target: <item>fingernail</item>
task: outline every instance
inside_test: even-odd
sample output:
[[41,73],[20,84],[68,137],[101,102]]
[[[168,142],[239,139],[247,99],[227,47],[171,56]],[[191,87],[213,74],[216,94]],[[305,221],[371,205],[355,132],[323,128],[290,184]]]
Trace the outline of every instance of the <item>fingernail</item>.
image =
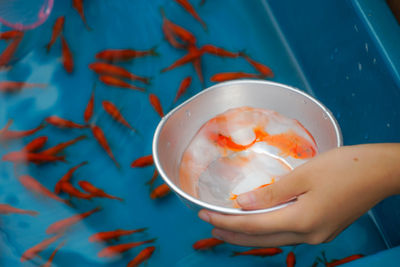
[[208,212],[204,211],[200,211],[198,215],[200,219],[201,219],[206,222],[210,222],[210,218]]
[[252,192],[248,192],[250,193],[240,194],[236,199],[238,203],[241,207],[251,206],[254,202],[255,204],[255,197],[253,193]]

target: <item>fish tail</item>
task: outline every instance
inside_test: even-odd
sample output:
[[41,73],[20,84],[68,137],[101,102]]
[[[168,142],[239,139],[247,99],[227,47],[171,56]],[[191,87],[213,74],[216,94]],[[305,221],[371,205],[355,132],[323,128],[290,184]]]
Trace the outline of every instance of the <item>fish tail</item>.
[[45,44],[46,52],[48,54],[50,52],[51,46],[49,42],[46,46]]
[[231,257],[233,257],[237,256],[241,254],[241,252],[239,252],[233,251],[231,255]]
[[161,55],[156,51],[158,47],[158,45],[156,45],[152,47],[149,51],[150,55],[157,56],[157,57]]
[[163,7],[160,6],[159,10],[160,10],[161,15],[164,17],[166,17],[165,11]]

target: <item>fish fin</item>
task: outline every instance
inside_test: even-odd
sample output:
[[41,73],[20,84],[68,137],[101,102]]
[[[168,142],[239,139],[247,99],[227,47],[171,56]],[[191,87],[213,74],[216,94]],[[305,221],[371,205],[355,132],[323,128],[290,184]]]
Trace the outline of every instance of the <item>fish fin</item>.
[[240,252],[233,251],[230,257],[234,257],[240,255]]
[[151,46],[150,53],[153,57],[154,56],[158,57],[161,55],[156,51],[159,45],[158,43],[157,45],[156,45],[152,47]]

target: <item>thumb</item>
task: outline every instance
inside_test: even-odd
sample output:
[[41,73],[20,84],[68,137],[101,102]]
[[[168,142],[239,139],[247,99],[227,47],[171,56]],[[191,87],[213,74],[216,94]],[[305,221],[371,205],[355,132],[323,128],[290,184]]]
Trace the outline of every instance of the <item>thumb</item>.
[[279,178],[276,182],[268,186],[244,193],[239,195],[236,200],[240,207],[245,210],[250,210],[268,208],[287,202],[306,192],[307,190],[306,179],[302,179],[302,176],[294,170],[290,173],[284,176]]

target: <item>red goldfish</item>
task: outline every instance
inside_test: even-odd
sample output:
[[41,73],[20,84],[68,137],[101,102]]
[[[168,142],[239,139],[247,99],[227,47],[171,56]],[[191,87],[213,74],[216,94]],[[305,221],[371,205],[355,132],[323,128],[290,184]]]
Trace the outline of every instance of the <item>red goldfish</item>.
[[190,14],[199,22],[201,23],[204,29],[207,29],[207,25],[205,23],[200,17],[194,8],[190,3],[188,0],[174,0],[178,3]]
[[157,187],[151,192],[150,197],[153,199],[165,197],[171,190],[167,184],[163,184]]
[[5,40],[7,40],[19,38],[23,37],[23,35],[24,33],[20,31],[16,30],[11,30],[6,32],[0,33],[0,39]]
[[169,26],[169,23],[173,23],[166,18],[164,10],[161,7],[161,12],[163,20],[162,29],[164,36],[168,43],[169,43],[174,47],[178,49],[182,49],[186,46],[182,44],[176,39],[172,30]]
[[0,141],[7,141],[15,139],[18,139],[29,136],[39,131],[45,127],[45,126],[46,125],[42,124],[37,127],[30,130],[20,131],[18,131],[8,130],[11,125],[14,122],[11,120],[9,120],[7,124],[4,128],[0,130]]
[[212,248],[216,246],[224,243],[225,242],[216,238],[206,238],[208,239],[204,239],[200,240],[193,244],[193,248],[196,250],[206,250]]
[[93,195],[84,193],[75,188],[70,182],[62,182],[60,186],[60,191],[61,191],[69,195],[70,197],[74,197],[80,199],[84,199],[89,200],[93,198],[94,197]]
[[286,260],[286,267],[294,267],[296,263],[295,253],[294,255],[293,251],[292,251],[288,253]]
[[274,75],[271,69],[268,67],[250,58],[250,57],[243,53],[241,53],[242,57],[244,57],[259,73],[264,77],[268,77],[273,78],[274,76]]
[[45,136],[41,136],[41,137],[36,138],[26,145],[23,149],[23,151],[28,152],[34,152],[40,149],[44,146],[48,139],[49,138]]
[[65,245],[65,241],[63,242],[62,242],[58,245],[49,258],[49,260],[43,265],[40,267],[50,267],[52,266],[52,262],[56,254],[61,248],[61,247]]
[[54,24],[51,38],[49,42],[46,46],[47,52],[49,52],[52,46],[55,42],[56,40],[63,30],[65,19],[65,18],[66,17],[62,16],[58,18],[57,18]]
[[127,61],[136,58],[147,56],[158,56],[158,54],[156,51],[156,47],[154,47],[148,50],[140,51],[139,51],[131,49],[114,49],[104,50],[96,54],[96,59],[98,59],[108,61]]
[[73,71],[74,65],[73,56],[71,51],[63,35],[61,35],[62,47],[62,58],[64,69],[69,73],[71,73]]
[[188,63],[193,61],[201,57],[204,53],[203,51],[196,48],[193,48],[187,54],[176,61],[168,67],[165,68],[161,70],[161,72],[165,72],[171,70]]
[[78,183],[81,188],[85,191],[89,193],[93,197],[101,197],[105,198],[114,199],[121,201],[125,201],[121,198],[110,195],[106,193],[101,189],[98,188],[94,186],[90,183],[86,181],[79,181]]
[[152,177],[148,182],[145,183],[150,186],[151,188],[152,186],[156,180],[159,174],[158,173],[157,169],[155,169]]
[[175,102],[184,94],[189,86],[190,86],[192,79],[189,75],[188,77],[187,77],[183,80],[182,81],[178,90],[175,98],[174,101]]
[[8,67],[7,66],[15,53],[16,52],[19,45],[22,40],[23,37],[17,37],[10,43],[2,53],[0,56],[0,69],[6,67]]
[[232,256],[246,255],[257,256],[265,257],[266,256],[273,256],[279,254],[283,252],[283,250],[279,248],[259,248],[257,249],[251,249],[247,251],[241,252],[234,252]]
[[24,151],[14,151],[16,152],[11,152],[4,155],[3,154],[2,160],[5,161],[10,161],[16,163],[27,163],[25,162],[39,163],[52,162],[61,161],[65,162],[65,158],[64,156],[60,156],[46,155],[39,153],[27,153]]
[[101,128],[95,125],[92,125],[91,128],[93,134],[98,143],[99,143],[106,152],[110,158],[114,161],[115,165],[119,168],[120,166],[118,162],[116,160],[109,146],[106,138]]
[[101,210],[102,209],[98,207],[90,211],[80,214],[74,215],[68,218],[61,220],[50,225],[46,230],[46,234],[62,233],[75,224],[87,217]]
[[88,67],[97,73],[97,74],[104,75],[114,76],[116,77],[129,79],[133,81],[137,80],[147,84],[151,83],[149,78],[139,76],[132,73],[121,67],[106,63],[98,62],[94,62],[96,63],[91,63]]
[[39,213],[35,211],[27,210],[25,210],[13,207],[7,204],[1,204],[0,202],[0,215],[9,214],[25,214],[33,216],[37,216]]
[[236,58],[240,56],[242,54],[240,53],[236,53],[228,51],[222,48],[220,48],[210,44],[207,44],[202,47],[201,48],[201,49],[203,52],[215,55],[222,57],[227,57]]
[[61,187],[62,183],[67,182],[69,182],[74,172],[79,168],[87,164],[89,162],[85,161],[71,168],[60,180],[56,183],[54,192],[57,194],[59,194],[61,190]]
[[153,156],[152,155],[148,155],[139,158],[132,162],[131,166],[132,168],[137,167],[146,167],[154,164]]
[[127,88],[140,91],[145,92],[145,89],[143,88],[132,85],[124,81],[119,79],[112,76],[107,76],[103,75],[99,77],[100,81],[102,81],[104,84],[115,87]]
[[184,47],[186,46],[178,42],[175,38],[175,36],[176,36],[189,45],[193,45],[196,43],[196,39],[194,35],[190,32],[182,27],[168,20],[163,9],[162,8],[160,9],[163,20],[163,24],[162,28],[165,36],[168,42],[174,47],[179,49]]
[[84,112],[84,121],[88,124],[93,115],[94,103],[94,92],[95,86],[94,84],[91,96]]
[[85,135],[80,135],[82,136],[78,136],[78,137],[66,142],[61,143],[53,147],[47,149],[41,152],[41,154],[46,155],[56,155],[61,152],[66,148],[88,137]]
[[155,250],[155,247],[153,246],[151,246],[144,249],[132,260],[127,264],[127,267],[133,267],[138,266],[143,262],[147,260],[151,257]]
[[118,109],[112,102],[108,101],[103,101],[102,104],[104,109],[114,120],[118,122],[135,132],[137,131],[126,121],[126,120],[122,115]]
[[325,266],[328,267],[333,267],[338,266],[342,264],[348,263],[348,262],[356,260],[365,256],[361,254],[355,254],[339,260],[335,260],[329,263],[326,263]]
[[262,77],[258,74],[247,73],[241,72],[226,72],[224,73],[219,73],[214,75],[209,79],[213,82],[221,82],[231,80],[247,78],[260,78]]
[[0,92],[11,93],[17,92],[20,91],[25,88],[44,88],[48,85],[45,84],[33,83],[20,82],[14,81],[1,81],[0,84]]
[[154,94],[150,94],[149,97],[150,104],[152,105],[155,110],[159,115],[161,117],[165,116],[164,115],[162,108],[161,103],[158,97]]
[[107,247],[103,249],[98,253],[98,257],[112,257],[120,254],[128,250],[141,245],[154,242],[157,239],[153,239],[144,241],[138,242],[136,242],[121,244],[116,245]]
[[89,237],[89,241],[92,242],[103,242],[108,241],[112,239],[119,239],[119,237],[145,231],[148,228],[141,228],[139,229],[131,230],[127,230],[119,229],[111,231],[103,232],[96,233]]
[[42,184],[32,177],[28,175],[23,175],[19,177],[19,180],[24,187],[28,190],[41,195],[51,198],[55,200],[63,203],[68,204],[68,202],[62,199],[53,193],[45,187]]
[[233,151],[237,151],[237,152],[245,150],[254,144],[254,142],[251,143],[247,145],[241,145],[234,142],[230,136],[225,136],[221,134],[216,134],[218,133],[211,132],[209,135],[209,139],[214,142],[219,146],[224,149],[229,149]]
[[46,239],[38,244],[25,251],[21,257],[20,261],[23,262],[27,260],[30,260],[37,256],[40,252],[44,250],[48,247],[53,243],[59,239],[62,235],[60,234],[47,239]]
[[83,129],[88,127],[85,125],[78,124],[69,120],[64,119],[54,115],[52,116],[50,116],[45,119],[46,122],[56,127],[61,128],[70,128]]
[[84,13],[83,4],[83,0],[73,0],[73,7],[79,14],[84,24],[87,29],[87,30],[91,31],[91,29],[88,25],[85,18]]

